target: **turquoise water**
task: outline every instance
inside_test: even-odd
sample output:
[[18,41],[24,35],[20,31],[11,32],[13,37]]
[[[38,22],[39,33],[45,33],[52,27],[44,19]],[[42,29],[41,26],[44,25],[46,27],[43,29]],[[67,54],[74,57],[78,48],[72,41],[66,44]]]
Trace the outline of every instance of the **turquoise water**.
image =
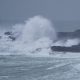
[[42,58],[40,57],[34,58],[23,56],[0,56],[0,80],[80,80],[80,71],[74,68],[74,66],[80,63],[80,59],[68,59],[64,58],[66,59],[54,58],[47,58],[49,57]]

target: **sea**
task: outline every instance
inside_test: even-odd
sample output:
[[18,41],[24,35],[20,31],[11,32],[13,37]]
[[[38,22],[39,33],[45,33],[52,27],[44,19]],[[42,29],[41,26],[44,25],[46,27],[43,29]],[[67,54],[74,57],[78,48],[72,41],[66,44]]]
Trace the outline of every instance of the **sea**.
[[[80,80],[80,55],[76,53],[70,55],[69,53],[64,54],[62,53],[59,54],[59,53],[52,51],[51,50],[51,46],[53,46],[57,38],[57,33],[55,29],[50,20],[47,19],[41,16],[35,16],[31,18],[30,18],[22,23],[17,23],[13,25],[9,25],[3,24],[5,25],[3,28],[1,23],[0,33],[1,38],[0,41],[0,80]],[[12,41],[8,36],[15,37],[15,41]],[[6,35],[3,33],[7,32],[7,31],[12,33],[10,35]],[[75,56],[76,54],[76,58]]]

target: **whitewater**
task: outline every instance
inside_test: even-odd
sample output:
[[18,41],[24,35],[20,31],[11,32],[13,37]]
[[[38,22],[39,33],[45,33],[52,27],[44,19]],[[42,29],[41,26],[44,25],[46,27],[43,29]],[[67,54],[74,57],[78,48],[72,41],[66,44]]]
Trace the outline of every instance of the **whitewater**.
[[[69,39],[65,41],[63,40],[58,40],[57,33],[54,27],[54,26],[50,20],[42,16],[34,16],[34,17],[27,19],[29,20],[24,21],[24,23],[18,24],[13,25],[10,31],[9,32],[11,32],[11,35],[6,35],[3,33],[7,32],[6,30],[0,31],[0,34],[2,38],[0,40],[0,55],[22,55],[37,57],[54,57],[59,56],[57,57],[62,57],[62,55],[64,54],[60,54],[50,55],[51,53],[53,54],[57,52],[52,51],[54,52],[52,52],[51,47],[52,46],[64,46],[69,47],[73,45],[78,45],[80,42],[80,40],[76,38],[77,39]],[[80,54],[76,55],[76,53],[72,54],[74,53],[69,53],[71,54],[65,54],[63,57],[80,57]],[[8,37],[12,37],[16,39],[13,41]],[[71,56],[72,55],[74,56]]]
[[[0,49],[4,50],[3,49],[11,53],[11,51],[13,52],[19,52],[19,54],[24,54],[28,55],[26,54],[31,54],[35,53],[37,56],[38,52],[41,56],[42,53],[43,55],[49,53],[49,50],[51,49],[49,49],[51,45],[54,41],[57,38],[55,30],[51,22],[47,19],[41,16],[35,16],[31,18],[30,18],[22,24],[16,24],[13,26],[12,27],[12,31],[11,29],[12,35],[13,36],[17,39],[13,42],[11,42],[8,38],[7,36],[3,35],[2,36],[1,43],[0,47],[1,47]],[[17,56],[18,53],[16,53]]]
[[[53,51],[52,53],[51,48],[51,46],[55,45],[58,46],[69,46],[76,45],[80,43],[79,39],[70,39],[65,42],[58,40],[56,43],[57,38],[57,34],[55,30],[54,26],[51,21],[45,18],[46,17],[38,16],[34,16],[34,17],[27,19],[29,20],[24,21],[24,23],[18,24],[13,25],[11,31],[10,29],[11,35],[4,35],[4,34],[6,30],[0,31],[0,37],[1,35],[0,44],[0,80],[80,80],[80,54],[72,53],[65,53],[67,54],[62,53],[58,53]],[[9,38],[10,37],[16,38],[15,39],[14,41]]]

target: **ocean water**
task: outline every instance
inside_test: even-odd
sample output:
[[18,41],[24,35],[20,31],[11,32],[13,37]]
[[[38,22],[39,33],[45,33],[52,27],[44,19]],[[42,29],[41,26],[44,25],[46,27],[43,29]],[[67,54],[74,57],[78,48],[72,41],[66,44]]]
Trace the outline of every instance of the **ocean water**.
[[[54,52],[52,53],[51,49],[52,44],[53,45],[57,46],[58,45],[63,46],[63,45],[67,46],[71,46],[75,44],[77,44],[80,42],[76,39],[72,39],[67,41],[65,44],[60,41],[55,43],[55,41],[57,38],[57,34],[55,29],[53,25],[50,20],[47,19],[41,16],[35,16],[31,18],[30,18],[26,21],[23,23],[13,25],[11,29],[7,29],[4,27],[5,30],[0,29],[0,37],[1,35],[0,44],[0,80],[80,80],[80,55],[78,55],[75,53],[70,55],[68,52],[68,54],[64,54],[62,53],[58,54]],[[4,34],[5,31],[9,31],[8,30],[13,33],[12,34],[11,37],[15,37],[16,39],[17,40],[13,41],[9,38],[9,36]],[[51,52],[52,54],[51,56]],[[77,41],[79,42],[76,42]]]
[[75,66],[79,64],[80,64],[80,59],[62,58],[64,59],[58,58],[42,57],[37,57],[33,58],[35,57],[19,56],[0,56],[0,80],[80,80],[80,70],[78,70]]

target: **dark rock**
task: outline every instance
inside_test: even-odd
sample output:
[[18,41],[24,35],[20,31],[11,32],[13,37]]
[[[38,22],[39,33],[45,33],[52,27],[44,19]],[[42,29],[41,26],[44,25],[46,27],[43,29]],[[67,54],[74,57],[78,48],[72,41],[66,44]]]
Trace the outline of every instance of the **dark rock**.
[[13,41],[17,40],[16,39],[15,37],[11,36],[8,37]]
[[12,32],[6,32],[3,34],[8,35],[12,35]]
[[52,46],[51,49],[52,51],[63,52],[80,52],[80,43],[79,45],[75,45],[70,47],[60,46]]

